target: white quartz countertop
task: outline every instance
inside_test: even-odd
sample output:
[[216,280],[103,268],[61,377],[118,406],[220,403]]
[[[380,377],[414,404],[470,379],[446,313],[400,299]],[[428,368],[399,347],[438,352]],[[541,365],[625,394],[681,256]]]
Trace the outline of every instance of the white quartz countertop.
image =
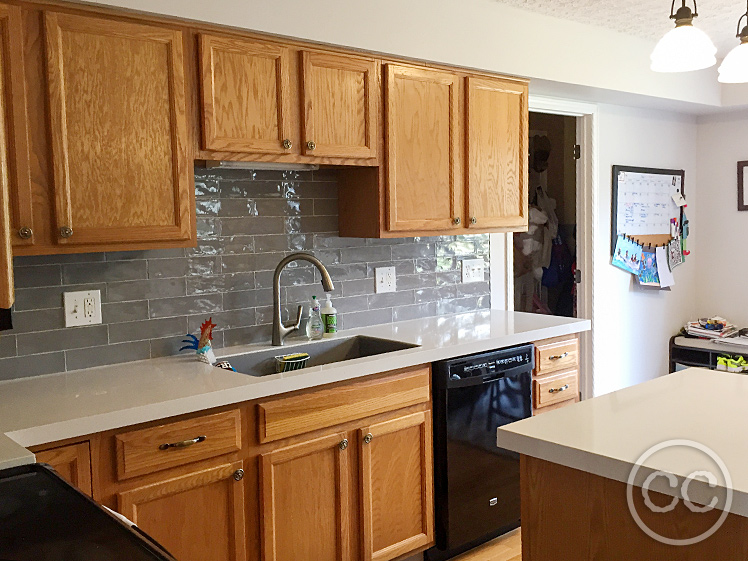
[[[134,362],[4,382],[0,382],[0,468],[34,461],[27,447],[216,407],[313,387],[445,359],[588,330],[591,323],[587,320],[491,310],[471,313],[420,319],[341,332],[338,337],[364,335],[412,343],[419,347],[285,373],[255,377],[216,368],[197,361],[194,354]],[[218,358],[272,348],[266,344],[222,349],[217,354]],[[292,351],[294,344],[288,339],[285,347],[276,347],[279,355]],[[296,340],[296,344],[308,344],[307,340]]]
[[[716,487],[709,488],[704,478],[693,478],[687,493],[694,504],[708,505],[715,496],[719,508],[748,517],[748,439],[744,436],[748,422],[748,375],[691,368],[631,387],[510,424],[498,429],[497,443],[499,447],[626,483],[634,467],[640,465],[631,485],[642,488],[647,477],[657,472],[674,475],[678,483],[671,486],[666,475],[651,479],[649,489],[682,498],[683,483],[698,470],[714,473]],[[663,448],[642,459],[643,454],[659,445]],[[732,490],[732,505],[724,503],[728,490]]]

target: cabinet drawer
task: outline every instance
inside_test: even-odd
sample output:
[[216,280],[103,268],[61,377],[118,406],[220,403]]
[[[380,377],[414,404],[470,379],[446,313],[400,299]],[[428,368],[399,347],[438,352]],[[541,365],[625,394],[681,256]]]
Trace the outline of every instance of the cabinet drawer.
[[577,367],[579,363],[579,346],[578,339],[575,337],[565,340],[546,343],[541,343],[536,346],[536,360],[535,371],[536,375],[540,375],[565,369]]
[[578,384],[578,370],[572,369],[555,375],[533,380],[534,406],[536,409],[548,406],[568,400],[577,399],[579,391]]
[[430,366],[426,365],[378,379],[270,401],[258,404],[259,441],[264,443],[320,429],[417,404],[430,401]]
[[237,451],[241,450],[241,415],[237,409],[201,417],[123,433],[116,436],[117,476],[121,480]]

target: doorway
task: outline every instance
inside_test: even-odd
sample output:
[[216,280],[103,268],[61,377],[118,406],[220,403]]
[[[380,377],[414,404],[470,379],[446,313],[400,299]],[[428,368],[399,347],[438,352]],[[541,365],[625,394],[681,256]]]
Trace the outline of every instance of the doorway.
[[514,310],[518,311],[570,317],[578,317],[576,277],[576,257],[578,253],[577,232],[577,163],[581,155],[577,140],[577,117],[538,112],[531,112],[529,116],[529,231],[513,235]]

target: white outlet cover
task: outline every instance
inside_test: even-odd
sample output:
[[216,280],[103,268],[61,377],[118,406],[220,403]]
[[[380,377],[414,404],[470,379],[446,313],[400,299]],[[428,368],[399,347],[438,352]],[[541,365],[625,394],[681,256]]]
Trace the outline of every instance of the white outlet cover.
[[396,274],[395,267],[380,267],[375,269],[375,293],[381,293],[396,292]]
[[484,282],[485,278],[485,261],[482,259],[466,259],[462,261],[462,282],[465,283]]
[[98,324],[102,324],[101,305],[101,294],[100,290],[89,291],[69,292],[63,293],[64,301],[65,327],[71,327]]

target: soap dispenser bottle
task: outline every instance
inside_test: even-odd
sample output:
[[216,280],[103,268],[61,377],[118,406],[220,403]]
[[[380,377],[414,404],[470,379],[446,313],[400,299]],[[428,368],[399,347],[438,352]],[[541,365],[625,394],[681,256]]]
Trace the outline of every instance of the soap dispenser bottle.
[[322,338],[324,333],[324,324],[320,312],[319,301],[313,295],[310,307],[309,315],[309,319],[307,323],[307,336],[309,340],[314,340]]
[[324,337],[328,338],[330,337],[334,337],[337,332],[337,311],[332,305],[330,293],[326,293],[326,299],[321,310],[320,309],[324,325]]

